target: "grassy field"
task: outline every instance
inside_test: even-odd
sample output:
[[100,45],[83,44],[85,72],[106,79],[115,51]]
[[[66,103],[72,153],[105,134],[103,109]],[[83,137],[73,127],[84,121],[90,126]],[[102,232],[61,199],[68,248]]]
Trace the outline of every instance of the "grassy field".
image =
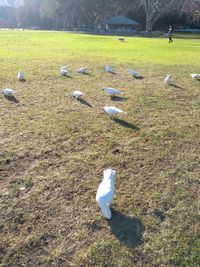
[[[117,37],[70,34],[62,32],[0,31],[0,89],[11,88],[16,90],[14,101],[9,101],[0,94],[0,204],[0,263],[4,266],[39,266],[152,267],[197,267],[200,263],[199,220],[199,189],[200,155],[199,151],[200,139],[200,82],[191,78],[190,73],[200,73],[200,41],[196,39],[175,39],[174,44],[168,44],[168,39],[127,38],[125,43],[118,42]],[[109,222],[103,218],[95,200],[96,190],[102,178],[103,170],[111,166],[117,173],[115,183],[115,197],[112,207],[113,217]],[[125,92],[122,98],[111,99],[102,92],[101,86],[113,86]],[[102,109],[106,105],[113,105],[127,112],[112,119],[106,116]],[[140,80],[134,79],[127,74],[129,67],[138,70],[145,78]],[[71,97],[74,88],[85,92],[84,101],[77,101]],[[70,77],[64,78],[59,75],[59,67],[69,63]],[[74,72],[81,66],[89,67],[90,75],[81,75]],[[163,80],[166,74],[173,74],[173,85],[164,86]],[[105,73],[103,67],[107,63],[113,65],[116,75]],[[18,70],[24,70],[26,82],[19,82],[16,78]],[[20,191],[20,187],[25,187],[25,191]]]

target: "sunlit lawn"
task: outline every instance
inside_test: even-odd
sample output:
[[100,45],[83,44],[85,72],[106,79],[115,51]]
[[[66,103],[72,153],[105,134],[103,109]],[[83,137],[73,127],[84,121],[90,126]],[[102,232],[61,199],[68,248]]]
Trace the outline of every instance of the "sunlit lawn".
[[[174,36],[174,44],[169,44],[167,38],[159,38],[151,39],[135,37],[127,37],[125,43],[120,43],[115,36],[103,36],[72,34],[61,32],[50,32],[12,31],[0,30],[0,89],[11,88],[16,90],[15,101],[10,101],[0,94],[0,191],[1,203],[0,226],[0,256],[3,266],[122,266],[127,267],[138,266],[160,267],[173,266],[198,266],[199,262],[198,178],[200,170],[199,145],[200,141],[199,126],[200,82],[191,78],[190,73],[200,73],[200,40],[192,37],[184,39],[182,35]],[[96,190],[102,178],[103,169],[111,167],[117,171],[115,196],[113,204],[113,217],[111,221],[105,221],[95,201]],[[125,92],[122,98],[111,99],[101,91],[101,86],[111,86]],[[115,106],[127,112],[112,119],[106,116],[101,108],[106,105]],[[83,102],[76,101],[71,95],[74,89],[82,90],[85,94]],[[137,69],[145,79],[137,80],[129,76],[127,72],[129,68]],[[59,67],[65,64],[69,65],[69,78],[59,76]],[[163,80],[166,74],[173,75],[173,85],[164,86]],[[26,82],[20,83],[16,78],[18,70],[24,70]],[[88,67],[90,75],[80,75],[75,72],[81,66]],[[105,63],[112,65],[116,75],[103,72]],[[23,191],[19,191],[22,186],[27,188]]]

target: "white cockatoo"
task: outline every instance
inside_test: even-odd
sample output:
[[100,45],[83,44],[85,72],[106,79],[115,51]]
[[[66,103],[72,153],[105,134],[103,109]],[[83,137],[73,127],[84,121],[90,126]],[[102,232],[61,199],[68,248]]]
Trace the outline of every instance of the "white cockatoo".
[[82,95],[83,95],[85,94],[80,91],[75,91],[74,90],[73,95],[76,99],[80,99]]
[[200,74],[196,73],[195,74],[191,74],[191,77],[194,79],[200,79]]
[[17,79],[20,81],[24,80],[24,73],[21,71],[19,71],[17,75]]
[[85,67],[80,67],[77,72],[83,74],[87,74],[87,68]]
[[60,70],[60,74],[63,76],[67,76],[68,74],[68,65],[65,65],[61,67]]
[[13,89],[7,88],[3,90],[2,89],[2,93],[6,96],[12,96],[15,92]]
[[103,108],[106,113],[110,116],[111,116],[115,115],[119,113],[123,113],[123,111],[115,107],[111,106],[104,106],[104,108]]
[[114,197],[114,180],[116,173],[114,170],[110,169],[106,169],[105,171],[104,169],[103,175],[104,177],[98,188],[96,195],[96,200],[98,204],[99,208],[100,207],[105,218],[110,219],[111,219],[112,214],[111,213],[110,206]]
[[134,70],[130,69],[128,70],[128,74],[129,74],[134,77],[138,78],[141,77],[140,73]]
[[114,72],[113,71],[112,67],[106,64],[105,67],[105,71],[110,73]]
[[171,75],[167,75],[165,79],[164,78],[164,82],[166,85],[170,85],[172,81],[172,76]]
[[116,95],[120,95],[124,93],[120,91],[111,87],[103,87],[102,90],[112,96]]

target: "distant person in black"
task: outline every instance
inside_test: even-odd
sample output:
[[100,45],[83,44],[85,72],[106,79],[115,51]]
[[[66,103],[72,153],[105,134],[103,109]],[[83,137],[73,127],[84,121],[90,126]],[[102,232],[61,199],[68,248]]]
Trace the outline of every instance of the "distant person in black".
[[173,29],[172,26],[169,26],[168,32],[169,36],[169,43],[172,43],[173,41],[172,37],[173,33]]
[[148,34],[151,39],[152,36],[152,30],[150,26],[148,29]]

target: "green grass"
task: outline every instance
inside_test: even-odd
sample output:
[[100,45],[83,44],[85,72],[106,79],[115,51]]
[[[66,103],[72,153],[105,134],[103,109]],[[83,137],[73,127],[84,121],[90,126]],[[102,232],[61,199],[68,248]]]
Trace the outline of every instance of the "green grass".
[[[191,79],[190,73],[200,72],[199,40],[195,37],[185,39],[178,35],[173,44],[169,44],[165,38],[148,39],[135,37],[126,39],[126,43],[118,43],[117,37],[71,34],[60,32],[18,32],[1,30],[0,35],[0,89],[8,87],[16,89],[16,102],[9,101],[0,95],[0,115],[1,119],[0,136],[0,195],[1,199],[0,234],[0,262],[5,266],[99,266],[150,267],[199,266],[199,217],[198,180],[200,168],[199,147],[199,106],[200,102],[199,81]],[[109,166],[117,171],[115,197],[112,207],[114,216],[111,221],[104,220],[95,201],[96,190],[102,178],[103,170]],[[113,101],[101,91],[101,86],[111,86],[123,90],[125,94],[121,101]],[[113,119],[107,118],[102,109],[107,104],[116,106],[128,112]],[[85,104],[73,99],[71,95],[74,88],[85,92]],[[134,80],[127,73],[128,68],[136,69],[144,76],[144,80]],[[67,63],[70,67],[70,78],[64,78],[59,75],[59,67]],[[79,75],[74,71],[81,66],[88,66],[91,75]],[[21,83],[16,80],[16,74],[21,68],[25,73],[27,82]],[[173,86],[166,86],[162,83],[166,73],[173,75]],[[103,67],[107,62],[113,66],[117,74],[113,75],[104,72]],[[27,187],[23,192],[18,189],[23,186]]]

